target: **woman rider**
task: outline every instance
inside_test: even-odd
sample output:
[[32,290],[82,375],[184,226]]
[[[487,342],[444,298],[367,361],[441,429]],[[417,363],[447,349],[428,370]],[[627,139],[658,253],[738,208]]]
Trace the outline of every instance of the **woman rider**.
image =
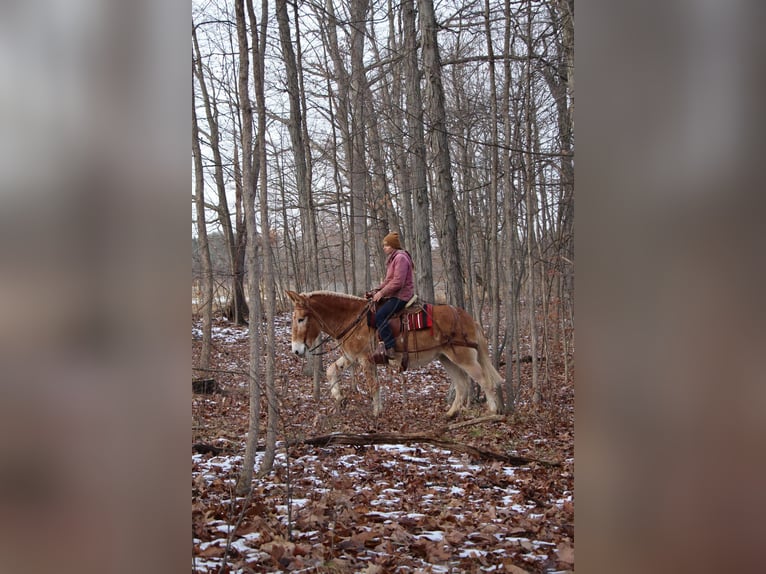
[[395,341],[389,323],[389,318],[398,311],[403,309],[414,293],[413,262],[407,250],[402,249],[398,233],[392,232],[383,238],[383,249],[387,257],[385,279],[373,293],[372,299],[375,303],[382,301],[376,312],[375,318],[376,324],[382,344],[372,358],[374,363],[385,363],[394,357],[394,349]]

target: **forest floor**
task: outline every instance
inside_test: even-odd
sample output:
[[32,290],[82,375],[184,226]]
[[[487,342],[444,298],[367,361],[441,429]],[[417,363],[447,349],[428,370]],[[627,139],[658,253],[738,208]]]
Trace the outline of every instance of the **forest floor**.
[[[522,382],[514,413],[503,419],[446,430],[446,425],[487,415],[480,403],[449,421],[444,418],[449,382],[439,363],[401,374],[392,368],[378,369],[384,392],[384,411],[373,420],[369,392],[361,382],[354,390],[354,373],[346,373],[341,383],[349,404],[337,413],[323,377],[321,400],[312,400],[312,378],[303,374],[304,361],[290,353],[290,314],[277,316],[277,389],[280,399],[280,423],[274,471],[255,479],[250,501],[234,495],[234,486],[242,466],[248,421],[247,367],[248,363],[247,327],[235,327],[222,318],[214,322],[212,374],[222,392],[192,395],[192,444],[217,446],[219,453],[192,453],[192,482],[193,572],[476,572],[549,573],[574,571],[574,386],[564,379],[563,364],[549,364],[543,404],[534,409],[528,400],[531,365],[522,362]],[[355,433],[423,433],[508,455],[560,463],[557,467],[534,462],[520,466],[478,459],[428,444],[349,446],[290,446],[294,441],[336,432]],[[199,354],[199,323],[194,321],[192,332],[193,365]],[[325,356],[325,364],[339,355],[334,351]],[[264,453],[258,452],[256,472]]]

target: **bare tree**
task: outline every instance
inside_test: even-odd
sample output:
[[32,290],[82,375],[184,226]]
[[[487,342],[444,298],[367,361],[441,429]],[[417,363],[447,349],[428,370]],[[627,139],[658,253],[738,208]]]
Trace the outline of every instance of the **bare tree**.
[[262,280],[265,292],[265,324],[266,338],[265,361],[265,381],[268,416],[266,438],[266,449],[259,473],[263,475],[272,469],[275,456],[277,424],[279,414],[275,383],[275,327],[274,322],[276,311],[275,272],[271,242],[272,237],[269,217],[266,142],[266,103],[264,85],[264,61],[263,54],[266,44],[266,26],[268,11],[268,0],[262,0],[261,29],[259,38],[257,19],[252,0],[247,0],[248,13],[251,24],[251,46],[253,58],[253,74],[257,113],[257,160],[259,164],[259,200],[263,270]]
[[209,133],[209,139],[208,143],[213,155],[213,161],[214,179],[218,196],[217,212],[220,225],[225,239],[229,260],[231,296],[228,306],[227,313],[236,324],[243,324],[246,312],[242,283],[243,277],[237,274],[236,270],[238,266],[237,241],[234,234],[228,202],[223,170],[223,161],[220,143],[221,138],[218,118],[219,114],[215,98],[210,96],[204,71],[197,35],[196,27],[192,27],[193,45],[196,53],[194,72],[200,89],[200,93],[204,106]]
[[[196,109],[196,102],[193,97],[192,104],[192,146],[194,166],[195,186],[195,192],[194,196],[196,216],[197,242],[201,266],[201,283],[199,307],[201,311],[202,325],[202,345],[200,353],[199,364],[199,369],[209,369],[212,341],[213,287],[212,266],[208,239],[204,197],[205,185]],[[191,93],[195,94],[194,80]]]
[[440,240],[441,253],[446,275],[448,301],[459,307],[465,307],[462,266],[458,241],[458,226],[454,203],[454,196],[449,145],[447,130],[441,65],[437,34],[437,25],[434,11],[433,0],[418,0],[425,80],[426,99],[430,125],[428,136],[434,163],[436,194],[438,194],[445,222],[441,227]]
[[526,265],[528,269],[526,299],[530,337],[530,350],[532,361],[532,374],[533,404],[541,403],[542,397],[541,388],[538,373],[539,369],[537,352],[538,340],[535,300],[536,296],[534,267],[535,233],[534,206],[535,182],[535,174],[534,161],[532,153],[533,127],[533,70],[532,9],[532,1],[527,0],[527,22],[525,41],[527,45],[527,56],[525,70],[524,115],[526,144],[526,152],[524,156],[524,187],[526,214],[526,236],[525,249]]
[[238,89],[242,119],[241,141],[242,159],[243,193],[247,234],[246,264],[247,274],[247,289],[250,308],[249,319],[249,414],[248,435],[242,470],[236,488],[238,495],[248,493],[251,489],[260,425],[261,390],[260,385],[262,371],[260,366],[261,350],[261,308],[260,275],[257,258],[257,251],[259,243],[256,225],[255,200],[255,185],[253,153],[253,116],[252,103],[249,96],[249,63],[247,29],[244,0],[235,0],[235,11],[237,31],[239,63],[238,78]]
[[368,7],[368,0],[351,0],[350,6],[351,46],[351,83],[350,98],[352,150],[350,172],[351,204],[353,255],[353,292],[359,294],[370,286],[369,247],[367,240],[367,221],[366,198],[367,168],[365,160],[365,111],[366,79],[363,59],[364,53],[365,24]]
[[490,299],[490,320],[489,341],[492,351],[493,365],[498,368],[500,359],[498,351],[499,346],[500,308],[500,276],[498,218],[500,209],[498,204],[499,186],[498,116],[497,88],[491,14],[490,0],[485,0],[484,9],[486,41],[487,48],[489,76],[490,119],[489,123],[492,143],[489,147],[490,155],[490,183],[488,193],[488,203],[489,231],[487,238],[489,242],[489,264],[488,291]]
[[409,162],[413,192],[413,221],[414,234],[413,257],[416,270],[417,290],[424,299],[430,301],[435,301],[430,230],[430,205],[427,191],[426,158],[424,127],[424,116],[418,63],[416,26],[414,0],[405,0],[402,4],[402,14],[404,38],[407,115],[407,124],[409,143]]

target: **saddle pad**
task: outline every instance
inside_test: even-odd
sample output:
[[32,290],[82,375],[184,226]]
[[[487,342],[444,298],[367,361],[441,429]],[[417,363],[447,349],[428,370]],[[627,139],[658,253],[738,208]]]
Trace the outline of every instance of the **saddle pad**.
[[[419,330],[429,328],[431,328],[433,324],[432,304],[424,304],[422,311],[410,314],[407,315],[409,330]],[[375,315],[370,309],[367,314],[367,323],[369,327],[376,328]],[[401,314],[397,313],[395,317]]]
[[432,312],[432,304],[425,304],[423,310],[420,312],[407,315],[408,321],[408,326],[409,330],[419,330],[429,328],[432,326],[433,319]]

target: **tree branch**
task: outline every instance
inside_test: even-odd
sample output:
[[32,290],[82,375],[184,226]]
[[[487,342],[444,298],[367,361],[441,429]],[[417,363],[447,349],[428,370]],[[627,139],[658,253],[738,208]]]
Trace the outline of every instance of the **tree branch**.
[[478,460],[487,461],[498,461],[517,466],[536,463],[546,466],[559,466],[559,463],[500,453],[485,449],[422,433],[403,434],[393,433],[374,433],[364,434],[342,433],[334,433],[327,435],[313,437],[300,440],[290,441],[289,446],[300,444],[316,446],[327,446],[333,444],[339,444],[353,446],[363,446],[377,444],[400,444],[409,445],[415,443],[427,443],[448,450],[467,454]]

